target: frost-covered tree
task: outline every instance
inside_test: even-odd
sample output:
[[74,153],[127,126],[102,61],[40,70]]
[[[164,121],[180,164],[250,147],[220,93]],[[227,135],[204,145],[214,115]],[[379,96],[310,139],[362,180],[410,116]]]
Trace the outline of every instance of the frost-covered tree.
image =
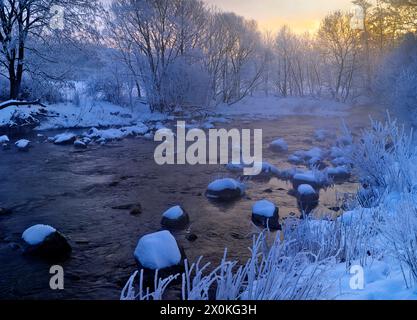
[[[183,88],[190,85],[192,81],[187,84],[169,81],[176,75],[171,73],[179,71],[178,66],[186,61],[183,65],[192,68],[200,63],[200,54],[198,46],[200,42],[201,32],[204,27],[206,15],[205,5],[201,1],[195,0],[146,0],[142,1],[128,0],[115,0],[112,5],[108,27],[111,40],[121,51],[123,59],[135,76],[140,77],[140,82],[145,88],[147,100],[153,110],[166,111],[174,108],[178,102],[178,96],[174,97],[171,94],[173,85],[177,84]],[[189,101],[180,101],[184,104],[193,103]],[[188,72],[187,80],[192,73]]]
[[325,17],[321,24],[318,34],[318,40],[326,66],[324,71],[326,76],[328,88],[333,98],[343,101],[346,101],[350,97],[355,74],[358,69],[359,61],[359,31],[351,28],[351,15],[337,11]]
[[417,36],[409,33],[404,39],[403,43],[386,58],[378,70],[376,84],[376,91],[378,96],[383,103],[387,103],[392,106],[399,115],[405,115],[409,118],[410,113],[415,116],[417,111]]
[[28,71],[27,64],[27,55],[28,51],[36,52],[36,48],[32,47],[30,44],[36,41],[48,41],[49,36],[55,32],[65,33],[67,36],[76,32],[80,34],[87,26],[85,18],[94,19],[94,14],[99,6],[98,0],[0,0],[0,63],[1,65],[0,74],[7,78],[9,83],[9,95],[10,99],[18,99],[20,94],[23,77],[25,72]]

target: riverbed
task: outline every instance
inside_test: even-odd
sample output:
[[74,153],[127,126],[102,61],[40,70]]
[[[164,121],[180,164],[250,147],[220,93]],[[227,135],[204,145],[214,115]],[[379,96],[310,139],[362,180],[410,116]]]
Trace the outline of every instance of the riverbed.
[[[189,229],[174,234],[191,262],[204,255],[206,261],[219,262],[227,246],[229,258],[244,261],[248,256],[252,235],[259,230],[251,224],[251,207],[255,201],[265,199],[271,200],[279,206],[281,219],[298,213],[297,200],[288,194],[292,186],[275,178],[269,181],[247,180],[247,193],[241,200],[226,205],[209,202],[204,194],[208,184],[218,178],[239,176],[221,165],[193,166],[188,165],[158,166],[154,160],[154,151],[157,143],[139,137],[112,142],[105,145],[91,145],[85,150],[78,150],[71,146],[56,146],[33,134],[33,146],[28,153],[15,150],[0,151],[0,207],[11,208],[13,213],[0,217],[0,299],[118,299],[122,288],[129,277],[135,270],[133,252],[138,240],[142,235],[160,230],[161,213],[173,205],[182,205],[190,215],[191,223]],[[239,120],[235,119],[226,124],[216,124],[217,128],[263,129],[264,160],[282,169],[294,167],[287,162],[288,155],[298,150],[306,150],[316,147],[328,149],[334,144],[334,139],[318,143],[314,138],[315,129],[325,129],[337,134],[341,126],[342,117],[285,116],[277,119]],[[73,249],[71,258],[62,264],[65,271],[65,291],[52,291],[49,287],[49,265],[43,261],[23,256],[21,234],[27,228],[38,223],[51,225],[68,237]],[[323,214],[334,214],[334,207],[340,205],[339,196],[355,193],[359,185],[353,176],[349,181],[321,192],[319,212]],[[363,107],[342,118],[357,136],[361,129],[369,126],[368,113],[375,113],[373,109]],[[290,149],[288,154],[276,154],[268,149],[268,144],[277,138],[284,138],[288,143]],[[142,213],[138,215],[131,215],[128,210],[112,209],[132,203],[141,203]],[[186,239],[189,234],[197,235],[197,241],[191,242]],[[56,133],[43,132],[50,136]]]

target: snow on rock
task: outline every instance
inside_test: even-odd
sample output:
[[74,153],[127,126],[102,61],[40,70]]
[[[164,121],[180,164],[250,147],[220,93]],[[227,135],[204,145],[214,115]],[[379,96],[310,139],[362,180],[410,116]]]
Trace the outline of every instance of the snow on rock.
[[288,163],[289,162],[295,165],[300,165],[304,163],[305,162],[303,158],[298,155],[294,154],[295,155],[291,155],[288,159]]
[[210,183],[207,189],[206,194],[207,198],[214,199],[224,201],[228,201],[233,200],[239,198],[244,195],[245,189],[244,185],[233,179],[229,178],[220,179]]
[[271,202],[267,200],[262,200],[255,203],[252,210],[254,214],[268,218],[272,218],[276,210],[276,206]]
[[146,134],[149,130],[148,126],[142,123],[140,123],[134,126],[125,127],[121,128],[121,132],[122,130],[127,136],[129,135],[133,136],[138,135],[142,135]]
[[240,163],[236,163],[230,162],[230,163],[226,165],[226,169],[233,172],[239,172],[244,171],[242,170],[246,167],[244,165]]
[[297,190],[300,195],[307,195],[316,194],[316,192],[312,186],[311,185],[303,184],[304,185],[300,185]]
[[61,260],[68,257],[71,253],[72,249],[65,237],[54,228],[50,226],[46,225],[38,224],[40,225],[35,225],[29,228],[23,232],[22,237],[26,245],[25,252],[27,254],[41,257],[50,260]]
[[252,212],[252,220],[256,225],[260,226],[274,230],[280,230],[279,217],[279,210],[277,206],[273,203],[267,200],[262,200],[257,202],[253,205]]
[[293,184],[294,190],[298,190],[298,187],[303,184],[308,184],[312,186],[316,190],[329,184],[330,184],[330,180],[329,179],[326,171],[317,171],[311,170],[313,171],[309,171],[301,173],[295,174],[292,180]]
[[57,145],[64,145],[73,144],[76,139],[76,135],[72,133],[61,133],[63,134],[59,134],[52,138],[53,143]]
[[276,139],[278,140],[274,140],[270,145],[270,149],[275,152],[288,152],[289,148],[287,142],[283,139]]
[[142,135],[146,134],[149,130],[149,128],[145,124],[141,123],[134,126],[124,127],[117,129],[116,128],[104,129],[101,130],[96,128],[92,128],[83,136],[99,141],[97,142],[102,142],[116,140],[120,140],[129,136],[133,136]]
[[85,141],[78,139],[74,141],[74,147],[78,149],[86,149],[87,147],[87,143]]
[[339,157],[334,159],[330,162],[335,166],[339,166],[350,165],[352,164],[352,161],[345,157]]
[[305,160],[309,160],[314,158],[321,159],[324,157],[324,152],[322,149],[315,147],[305,152],[304,155]]
[[337,166],[339,167],[327,168],[326,171],[329,177],[333,179],[335,181],[341,181],[349,179],[351,175],[351,173],[350,169],[346,166]]
[[176,240],[172,234],[168,231],[162,231],[143,236],[139,241],[134,252],[135,259],[141,267],[152,270],[159,270],[169,268],[180,264],[182,256]]
[[23,240],[28,244],[31,245],[37,245],[41,243],[50,235],[55,232],[56,232],[56,229],[52,227],[47,225],[43,225],[39,224],[31,227],[24,231],[22,235]]
[[344,157],[346,154],[345,150],[339,147],[332,147],[330,151],[330,154],[331,158],[335,159],[336,158]]
[[31,141],[24,139],[20,139],[22,140],[18,140],[15,144],[15,145],[19,150],[20,151],[28,151],[30,146]]
[[314,135],[316,140],[320,142],[323,142],[331,138],[333,138],[336,136],[327,130],[321,129],[318,130],[316,130]]
[[265,179],[263,178],[269,179],[273,177],[279,177],[280,173],[280,170],[276,167],[273,165],[267,162],[262,162],[262,169],[260,174],[256,176],[253,176],[253,178],[257,179]]
[[7,135],[2,135],[4,136],[0,136],[0,144],[2,144],[10,142],[10,141]]
[[161,225],[169,229],[184,229],[189,223],[189,216],[187,212],[180,206],[174,206],[163,213],[162,218]]
[[319,203],[319,196],[318,192],[316,192],[312,186],[308,184],[303,184],[298,187],[297,191],[298,195],[298,204],[301,212],[307,214],[309,213],[317,207]]

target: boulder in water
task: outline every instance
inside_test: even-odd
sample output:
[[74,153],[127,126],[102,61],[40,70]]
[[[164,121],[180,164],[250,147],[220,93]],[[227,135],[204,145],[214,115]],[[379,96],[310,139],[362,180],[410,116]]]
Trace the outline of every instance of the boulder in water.
[[140,239],[134,252],[134,256],[138,266],[139,270],[144,270],[144,282],[149,285],[154,281],[155,273],[158,269],[158,277],[163,279],[168,277],[171,275],[175,275],[184,272],[184,267],[185,253],[179,246],[173,235],[168,231],[162,231],[154,233],[148,234],[140,238]]
[[61,133],[63,134],[59,134],[52,138],[53,143],[57,145],[69,145],[73,144],[76,140],[76,135],[72,133]]
[[307,184],[303,184],[298,187],[297,192],[298,204],[300,209],[303,213],[308,214],[312,211],[318,206],[319,202],[319,194],[311,185]]
[[30,143],[31,143],[30,141],[25,139],[20,139],[22,140],[18,140],[15,144],[15,145],[18,149],[20,151],[28,151],[30,147]]
[[283,153],[288,152],[289,148],[287,142],[283,139],[276,139],[278,140],[274,140],[270,145],[270,149],[274,152],[279,153]]
[[222,201],[229,201],[237,199],[243,196],[245,191],[244,189],[244,185],[235,180],[230,178],[225,178],[227,179],[222,179],[216,180],[209,185],[206,192],[206,196],[210,199]]
[[189,216],[187,212],[180,206],[174,206],[163,213],[161,224],[168,229],[184,229],[188,226],[189,222]]
[[60,260],[68,258],[72,250],[66,238],[54,228],[50,226],[46,225],[34,225],[26,230],[22,235],[22,237],[26,245],[25,252],[26,254],[40,257],[50,261]]
[[252,209],[252,220],[256,225],[273,230],[280,230],[281,228],[279,221],[279,208],[273,203],[267,200],[262,200],[255,203]]

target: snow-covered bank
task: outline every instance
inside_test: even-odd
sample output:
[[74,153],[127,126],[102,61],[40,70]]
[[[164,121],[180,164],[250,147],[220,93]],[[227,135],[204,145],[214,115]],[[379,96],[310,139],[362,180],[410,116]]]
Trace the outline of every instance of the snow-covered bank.
[[[32,122],[36,130],[41,130],[100,127],[113,127],[130,126],[151,121],[160,121],[175,120],[176,117],[156,112],[152,113],[146,104],[138,104],[132,108],[119,106],[103,101],[94,101],[87,99],[80,106],[70,103],[48,105],[46,109],[40,106],[13,106],[0,110],[0,128],[18,126],[23,122]],[[212,123],[228,122],[227,118],[253,119],[260,118],[272,118],[290,115],[335,116],[343,116],[352,108],[345,104],[324,100],[318,100],[310,98],[289,98],[261,97],[249,97],[231,106],[221,105],[206,110],[207,119],[200,123],[191,123],[194,119],[190,118],[190,127],[213,128]],[[187,110],[177,109],[187,115]],[[38,120],[40,114],[44,116]],[[184,118],[184,114],[177,117]]]

